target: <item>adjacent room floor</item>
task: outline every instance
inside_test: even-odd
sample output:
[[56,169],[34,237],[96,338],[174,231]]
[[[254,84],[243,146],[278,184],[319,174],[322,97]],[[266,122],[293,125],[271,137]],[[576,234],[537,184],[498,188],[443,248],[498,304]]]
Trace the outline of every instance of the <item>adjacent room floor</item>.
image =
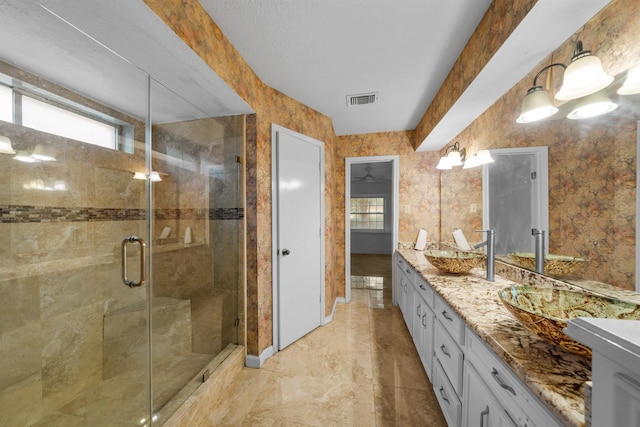
[[391,304],[391,256],[373,255],[352,255],[352,303],[338,305],[332,322],[317,329],[267,360],[262,369],[244,368],[228,391],[228,404],[215,410],[210,419],[212,425],[239,426],[414,426],[445,427],[446,423],[399,310]]

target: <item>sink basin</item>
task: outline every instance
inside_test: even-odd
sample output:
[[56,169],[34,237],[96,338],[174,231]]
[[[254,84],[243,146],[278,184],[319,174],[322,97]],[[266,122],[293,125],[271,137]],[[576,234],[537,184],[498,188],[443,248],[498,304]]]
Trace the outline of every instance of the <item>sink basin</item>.
[[467,272],[473,268],[482,266],[485,258],[485,254],[470,252],[447,250],[429,250],[424,252],[424,255],[431,264],[440,270],[450,273],[462,273]]
[[[545,257],[544,273],[548,275],[553,275],[562,276],[570,274],[586,265],[586,259],[577,257],[548,254]],[[535,254],[526,252],[515,252],[509,254],[515,263],[521,267],[532,270],[535,268]]]
[[640,320],[640,305],[628,302],[582,292],[525,286],[513,286],[500,290],[499,298],[507,309],[528,329],[548,341],[574,353],[589,357],[591,356],[591,349],[574,340],[563,333],[563,329],[567,326],[567,321],[573,318],[580,317],[609,318],[633,320]]

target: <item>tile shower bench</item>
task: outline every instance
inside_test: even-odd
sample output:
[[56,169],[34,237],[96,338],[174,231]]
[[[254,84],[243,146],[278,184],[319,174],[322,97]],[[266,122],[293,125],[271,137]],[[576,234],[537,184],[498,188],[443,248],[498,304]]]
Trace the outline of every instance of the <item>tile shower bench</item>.
[[429,264],[422,252],[411,249],[399,249],[394,255],[393,268],[394,300],[400,307],[440,404],[450,426],[493,426],[546,427],[556,425],[585,426],[584,384],[591,379],[591,363],[588,359],[572,354],[544,341],[524,328],[502,305],[498,297],[498,290],[516,283],[496,274],[495,282],[486,282],[484,269],[474,269],[470,273],[457,275],[444,273]]

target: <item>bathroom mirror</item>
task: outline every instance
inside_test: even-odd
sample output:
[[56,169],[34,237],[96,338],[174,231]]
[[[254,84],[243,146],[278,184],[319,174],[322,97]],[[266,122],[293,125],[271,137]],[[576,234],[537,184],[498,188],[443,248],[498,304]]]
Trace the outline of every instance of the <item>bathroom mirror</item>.
[[[488,120],[481,116],[478,120],[485,124],[473,125],[459,136],[462,146],[466,132],[473,133],[473,138],[497,142],[490,149],[537,147],[548,147],[549,195],[549,225],[546,236],[550,254],[585,258],[588,262],[568,275],[554,276],[579,285],[586,280],[604,283],[631,290],[635,289],[636,158],[640,113],[640,94],[620,95],[616,93],[626,76],[626,72],[619,74],[607,90],[610,99],[618,105],[617,109],[605,115],[585,120],[571,120],[566,118],[570,104],[562,105],[560,113],[543,121],[523,125],[514,123],[526,89],[515,88],[505,96],[503,111],[497,112],[514,122],[489,128],[485,127]],[[481,239],[475,231],[483,227],[482,168],[448,171],[441,173],[442,241],[452,241],[451,230],[461,227],[471,243]],[[504,262],[515,264],[513,257],[501,257]]]
[[[564,104],[557,114],[544,122],[522,127],[521,134],[525,140],[536,141],[549,146],[549,228],[547,234],[549,254],[563,256],[584,258],[587,262],[576,262],[572,268],[561,269],[549,273],[564,280],[579,284],[585,280],[602,282],[629,289],[635,289],[635,197],[637,124],[640,119],[640,95],[619,95],[617,91],[623,83],[628,73],[624,72],[617,76],[614,82],[607,90],[608,97],[618,105],[617,109],[605,115],[584,120],[571,120],[565,117],[574,103]],[[524,266],[521,259],[509,255],[504,261]]]

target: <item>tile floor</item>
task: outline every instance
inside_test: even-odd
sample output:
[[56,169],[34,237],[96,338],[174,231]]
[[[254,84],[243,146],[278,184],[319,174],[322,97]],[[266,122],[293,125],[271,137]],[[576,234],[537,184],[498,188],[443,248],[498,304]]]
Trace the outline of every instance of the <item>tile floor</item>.
[[332,323],[317,329],[267,360],[262,369],[244,368],[228,389],[228,400],[210,414],[209,421],[215,426],[423,426],[434,427],[447,426],[398,308],[391,304],[391,256],[352,256],[352,274],[358,278],[353,283],[351,304],[338,304]]

